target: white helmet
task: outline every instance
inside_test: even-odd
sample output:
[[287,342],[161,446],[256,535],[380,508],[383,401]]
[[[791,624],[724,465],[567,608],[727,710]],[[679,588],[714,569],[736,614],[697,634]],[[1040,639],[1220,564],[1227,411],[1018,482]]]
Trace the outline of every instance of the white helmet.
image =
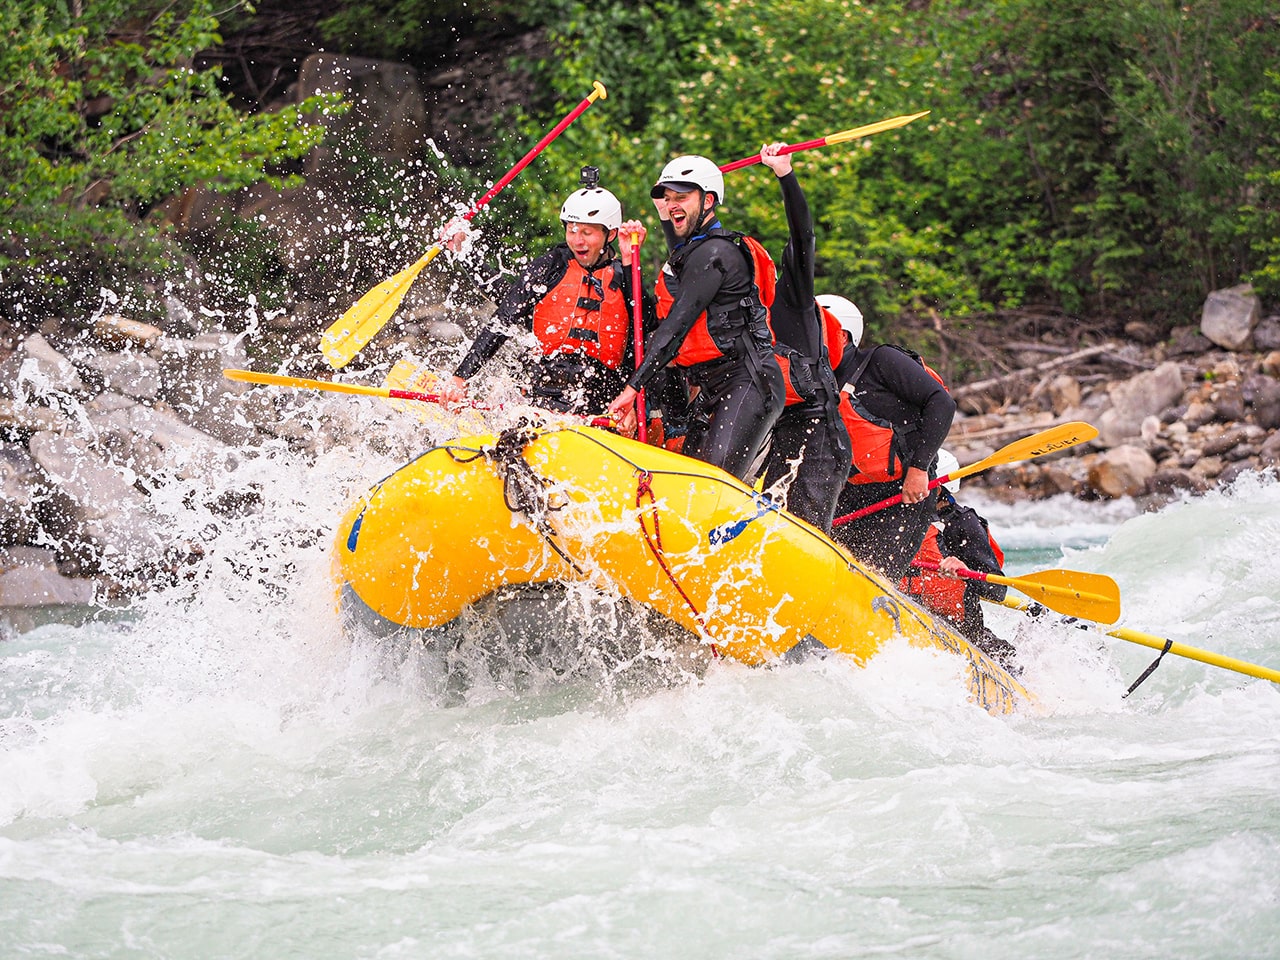
[[[954,455],[945,449],[939,449],[937,456],[937,477],[948,476],[958,469],[960,465]],[[957,478],[941,485],[953,495],[959,492],[961,481]]]
[[619,200],[609,191],[599,187],[580,189],[569,196],[564,202],[560,214],[560,221],[603,225],[607,230],[617,230],[622,222],[622,208]]
[[837,295],[824,294],[816,297],[817,303],[834,315],[839,322],[841,327],[850,334],[852,343],[855,347],[859,345],[863,334],[863,316],[860,310],[852,301]]
[[694,155],[686,155],[675,158],[665,166],[651,191],[651,197],[660,198],[667,187],[678,189],[700,188],[704,193],[714,193],[718,204],[724,204],[724,180],[723,175],[715,163],[705,157]]

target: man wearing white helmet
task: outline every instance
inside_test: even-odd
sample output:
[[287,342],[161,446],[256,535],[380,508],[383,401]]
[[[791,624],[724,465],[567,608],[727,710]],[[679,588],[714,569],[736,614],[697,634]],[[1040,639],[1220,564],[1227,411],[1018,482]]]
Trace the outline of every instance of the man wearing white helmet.
[[781,492],[785,509],[830,535],[838,496],[851,466],[851,448],[839,411],[839,391],[832,368],[832,357],[838,358],[844,345],[826,325],[814,298],[814,266],[816,242],[809,206],[782,143],[771,143],[761,147],[761,161],[775,173],[782,193],[789,231],[769,318],[776,342],[773,348],[785,377],[785,407],[773,429],[764,478],[765,489]]
[[[850,437],[853,454],[853,470],[841,493],[836,512],[839,518],[900,494],[902,502],[844,523],[836,522],[833,537],[860,560],[878,569],[893,582],[901,578],[923,541],[935,511],[935,493],[929,486],[938,452],[949,431],[957,406],[940,379],[914,352],[894,344],[862,346],[862,313],[845,308],[841,325],[849,338],[835,375],[845,395],[840,406]],[[827,300],[840,310],[844,304]]]
[[[944,483],[938,491],[937,517],[927,530],[925,539],[900,586],[901,590],[920,599],[928,608],[952,621],[965,636],[983,651],[1006,663],[1015,651],[1011,644],[991,632],[985,625],[982,604],[983,598],[999,602],[1005,598],[1008,589],[1003,585],[959,577],[956,571],[967,570],[1003,576],[1004,554],[989,530],[988,522],[970,507],[958,504],[955,498],[961,484],[958,479]],[[938,451],[938,477],[948,476],[960,467],[954,456],[945,449]],[[916,567],[917,562],[927,564],[924,568]]]
[[531,398],[538,404],[560,412],[597,413],[618,393],[635,361],[631,337],[634,296],[641,295],[646,329],[656,325],[653,299],[631,289],[631,275],[611,246],[616,237],[628,254],[630,237],[619,238],[623,210],[617,198],[594,181],[599,172],[590,166],[583,171],[584,186],[566,198],[560,212],[566,240],[533,260],[500,299],[496,312],[472,344],[443,393],[448,400],[465,397],[466,384],[517,330],[529,330],[537,337],[539,352],[531,373]]
[[671,362],[698,393],[682,452],[718,466],[744,480],[766,441],[784,403],[783,375],[773,354],[767,310],[775,277],[773,263],[758,242],[722,227],[717,211],[724,194],[723,175],[710,159],[683,155],[666,165],[651,192],[671,248],[657,285],[659,326],[646,345],[644,360],[608,408],[625,426],[634,419],[635,396]]

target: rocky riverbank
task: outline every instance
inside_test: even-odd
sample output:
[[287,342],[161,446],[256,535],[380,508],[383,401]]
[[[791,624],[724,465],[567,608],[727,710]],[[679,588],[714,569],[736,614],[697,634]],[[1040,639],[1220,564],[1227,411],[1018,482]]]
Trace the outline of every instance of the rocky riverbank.
[[[332,446],[345,429],[341,422],[296,416],[297,390],[251,390],[220,375],[227,367],[249,367],[245,334],[193,333],[185,318],[169,330],[116,315],[77,324],[46,324],[39,332],[0,329],[0,610],[13,625],[34,612],[122,604],[138,594],[191,576],[204,557],[204,546],[175,515],[198,508],[213,517],[250,515],[263,507],[252,482],[238,480],[237,465],[253,450],[271,442],[312,456]],[[1133,343],[1101,342],[986,381],[952,386],[961,408],[948,444],[962,464],[982,459],[1007,443],[1064,421],[1085,420],[1100,428],[1098,440],[1055,456],[988,471],[965,482],[1007,500],[1067,494],[1082,498],[1140,497],[1154,503],[1228,482],[1247,470],[1271,469],[1280,457],[1280,317],[1264,317],[1261,305],[1246,287],[1211,295],[1200,328],[1180,328],[1169,341],[1146,348]],[[452,355],[440,337],[457,326],[409,324],[395,346],[416,354]],[[269,356],[282,352],[278,343],[253,346]],[[322,375],[318,359],[311,369],[291,368],[304,376]],[[473,328],[478,316],[454,317]]]

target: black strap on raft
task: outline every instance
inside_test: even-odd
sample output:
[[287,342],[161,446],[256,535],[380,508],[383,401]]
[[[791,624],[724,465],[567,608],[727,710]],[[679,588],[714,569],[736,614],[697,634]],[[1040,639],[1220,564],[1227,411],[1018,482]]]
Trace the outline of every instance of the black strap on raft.
[[[1155,659],[1137,678],[1122,695],[1122,699],[1128,698],[1157,668],[1166,654],[1170,651],[1174,641],[1167,638],[1163,647]],[[1048,613],[1047,608],[1035,602],[1028,604],[1026,612],[1035,618]],[[1089,624],[1078,622],[1078,618],[1070,617],[1060,617],[1059,621],[1064,623],[1074,625],[1081,629],[1091,629]]]
[[538,432],[530,421],[522,417],[515,426],[502,431],[493,447],[485,451],[487,456],[494,461],[503,477],[504,502],[510,511],[523,513],[536,522],[546,515],[548,504],[545,481],[535,473],[523,456],[524,448],[538,437]]
[[1166,639],[1162,649],[1156,658],[1133,683],[1124,694],[1122,698],[1126,698],[1154,672],[1161,662],[1164,657],[1170,650],[1173,644],[1173,639]]
[[559,557],[572,569],[581,576],[582,570],[555,540],[556,535],[547,518],[547,513],[561,508],[550,503],[547,481],[536,473],[524,456],[524,448],[546,431],[543,425],[522,417],[514,426],[501,432],[492,448],[485,449],[484,454],[494,462],[503,478],[504,503],[511,512],[524,514],[535,530]]

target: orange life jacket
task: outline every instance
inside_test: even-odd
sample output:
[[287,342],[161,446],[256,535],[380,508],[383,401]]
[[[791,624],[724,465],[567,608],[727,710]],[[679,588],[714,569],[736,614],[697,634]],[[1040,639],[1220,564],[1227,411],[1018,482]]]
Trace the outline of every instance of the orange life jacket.
[[627,301],[612,263],[597,271],[588,271],[571,257],[563,276],[533,308],[533,331],[537,337],[544,356],[562,353],[579,353],[587,355],[616,370],[622,365],[631,325]]
[[[730,231],[717,229],[709,232],[709,236],[718,236],[731,239],[746,258],[752,270],[754,289],[751,298],[766,310],[764,323],[768,323],[767,310],[772,305],[776,288],[776,267],[768,253],[760,243],[753,238]],[[685,367],[724,357],[725,353],[713,334],[720,333],[724,343],[726,334],[735,334],[741,330],[712,331],[705,310],[697,319],[684,340],[673,362],[678,366]],[[657,314],[660,321],[665,320],[676,300],[667,284],[667,270],[660,272],[656,287]],[[771,327],[768,334],[772,343],[773,338]],[[745,328],[745,323],[738,328]]]
[[[878,417],[846,392],[842,392],[839,410],[849,435],[853,452],[852,470],[848,481],[855,484],[887,482],[903,478],[906,466],[902,459],[902,449],[890,422]],[[914,358],[946,390],[946,385],[939,374],[912,351],[893,345],[883,345],[904,351]]]
[[[964,621],[964,595],[967,581],[943,576],[939,571],[923,570],[916,575],[905,576],[898,585],[901,591],[918,598],[930,609],[957,622]],[[938,528],[931,524],[913,563],[938,564],[943,557],[938,544]],[[988,539],[999,566],[1003,569],[1004,553],[988,532]]]

